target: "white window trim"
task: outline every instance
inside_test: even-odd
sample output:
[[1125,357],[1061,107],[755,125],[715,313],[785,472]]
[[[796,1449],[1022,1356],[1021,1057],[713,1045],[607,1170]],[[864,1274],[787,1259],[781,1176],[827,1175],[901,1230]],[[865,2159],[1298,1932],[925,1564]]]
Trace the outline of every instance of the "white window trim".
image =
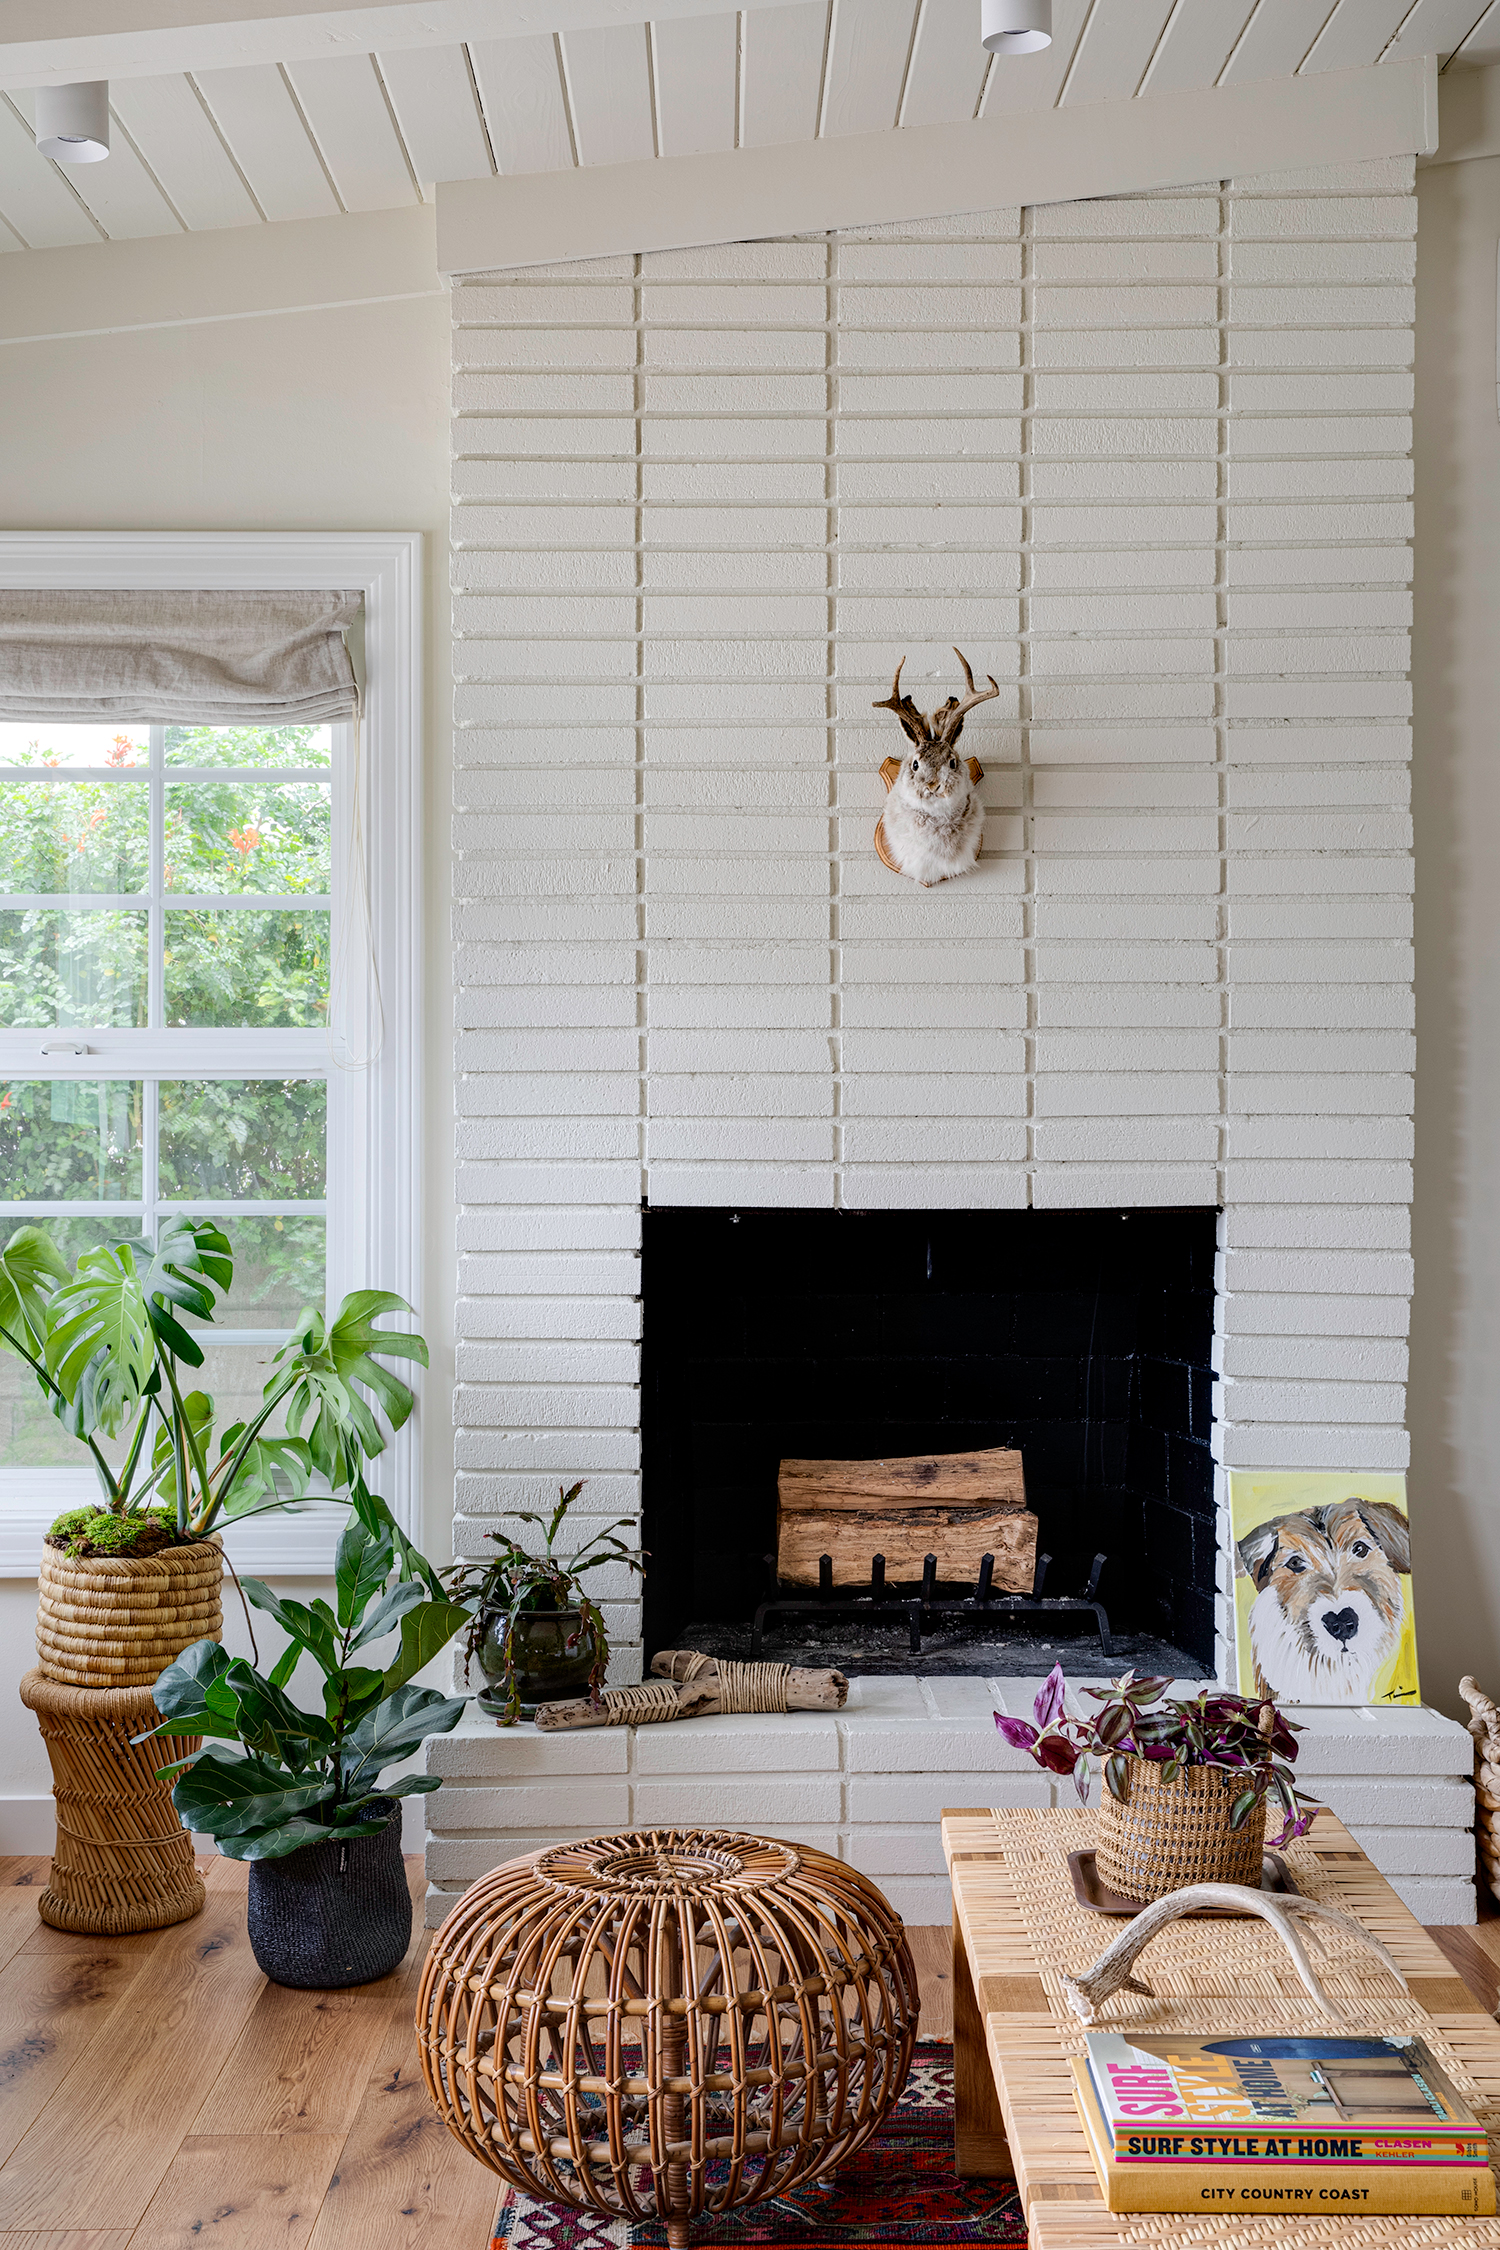
[[[309,588],[364,590],[361,806],[374,953],[384,1024],[383,1045],[371,1070],[363,1133],[341,1148],[330,1137],[330,1162],[363,1172],[363,1224],[346,1262],[342,1286],[391,1288],[417,1307],[421,1327],[422,1224],[418,1025],[421,987],[421,644],[422,534],[238,533],[0,533],[0,588]],[[345,1509],[328,1507],[264,1515],[228,1532],[225,1544],[237,1568],[258,1573],[301,1574],[329,1572]],[[58,1490],[68,1471],[40,1470],[26,1477],[36,1496],[0,1498],[0,1576],[35,1576],[44,1529],[66,1500]],[[418,1411],[378,1459],[378,1488],[412,1537],[420,1536]],[[40,1041],[57,1033],[0,1032],[0,1070],[7,1076],[36,1072]],[[102,1056],[109,1035],[99,1033],[88,1042]],[[420,1371],[399,1367],[421,1394]]]

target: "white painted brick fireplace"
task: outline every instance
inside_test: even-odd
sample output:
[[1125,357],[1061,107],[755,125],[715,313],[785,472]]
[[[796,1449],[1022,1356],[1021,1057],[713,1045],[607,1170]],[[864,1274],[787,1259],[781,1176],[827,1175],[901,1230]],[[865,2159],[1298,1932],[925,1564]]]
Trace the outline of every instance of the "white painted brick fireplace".
[[[1216,1459],[1228,1465],[1403,1467],[1413,1075],[1408,651],[1415,201],[1409,160],[1128,198],[471,277],[455,285],[455,835],[459,1224],[456,1552],[580,1474],[594,1515],[637,1507],[640,1203],[875,1208],[1219,1207]],[[946,1914],[931,1822],[940,1802],[1046,1801],[1052,1786],[998,1745],[988,1713],[1029,1699],[1023,1682],[861,1680],[845,1718],[714,1722],[547,1740],[478,1723],[431,1747],[434,1903],[530,1841],[643,1819],[738,1817],[825,1842],[863,1865],[919,1920]],[[1317,1716],[1307,1764],[1425,1920],[1472,1920],[1468,1737],[1431,1713]],[[883,870],[870,843],[895,725],[870,707],[905,654],[905,685],[925,707],[956,684],[952,642],[1003,685],[964,736],[985,767],[986,850],[975,874],[927,894]],[[639,1618],[626,1580],[607,1589],[620,1680],[639,1674]]]

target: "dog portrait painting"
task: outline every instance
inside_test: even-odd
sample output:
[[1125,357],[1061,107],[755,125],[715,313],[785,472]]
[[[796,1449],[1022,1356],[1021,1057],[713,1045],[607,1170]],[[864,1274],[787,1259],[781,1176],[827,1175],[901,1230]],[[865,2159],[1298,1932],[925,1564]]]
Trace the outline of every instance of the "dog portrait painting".
[[1388,1472],[1233,1472],[1230,1477],[1240,1691],[1294,1704],[1329,1705],[1415,1704],[1419,1699],[1411,1589],[1410,1536],[1404,1477]]

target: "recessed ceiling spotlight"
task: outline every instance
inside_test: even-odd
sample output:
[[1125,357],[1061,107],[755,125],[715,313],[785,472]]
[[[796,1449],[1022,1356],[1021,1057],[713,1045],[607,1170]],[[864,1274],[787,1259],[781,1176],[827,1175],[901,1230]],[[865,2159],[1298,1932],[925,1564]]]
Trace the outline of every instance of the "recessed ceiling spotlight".
[[108,81],[96,81],[37,87],[35,95],[35,137],[38,150],[47,157],[66,163],[91,163],[106,159],[110,153],[109,130]]
[[982,45],[997,56],[1028,54],[1042,50],[1052,43],[1052,0],[981,0]]

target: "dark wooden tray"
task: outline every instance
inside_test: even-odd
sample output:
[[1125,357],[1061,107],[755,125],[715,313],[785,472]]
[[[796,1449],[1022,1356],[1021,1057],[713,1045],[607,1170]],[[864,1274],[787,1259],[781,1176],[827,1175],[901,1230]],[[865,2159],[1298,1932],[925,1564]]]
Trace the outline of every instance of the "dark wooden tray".
[[[1095,1852],[1091,1849],[1069,1853],[1068,1863],[1076,1899],[1087,1910],[1114,1917],[1130,1918],[1145,1910],[1143,1903],[1110,1890],[1097,1877]],[[1267,1851],[1263,1856],[1261,1889],[1269,1893],[1300,1895],[1299,1888],[1286,1865],[1277,1853]],[[1199,1909],[1193,1918],[1245,1918],[1226,1908]]]

